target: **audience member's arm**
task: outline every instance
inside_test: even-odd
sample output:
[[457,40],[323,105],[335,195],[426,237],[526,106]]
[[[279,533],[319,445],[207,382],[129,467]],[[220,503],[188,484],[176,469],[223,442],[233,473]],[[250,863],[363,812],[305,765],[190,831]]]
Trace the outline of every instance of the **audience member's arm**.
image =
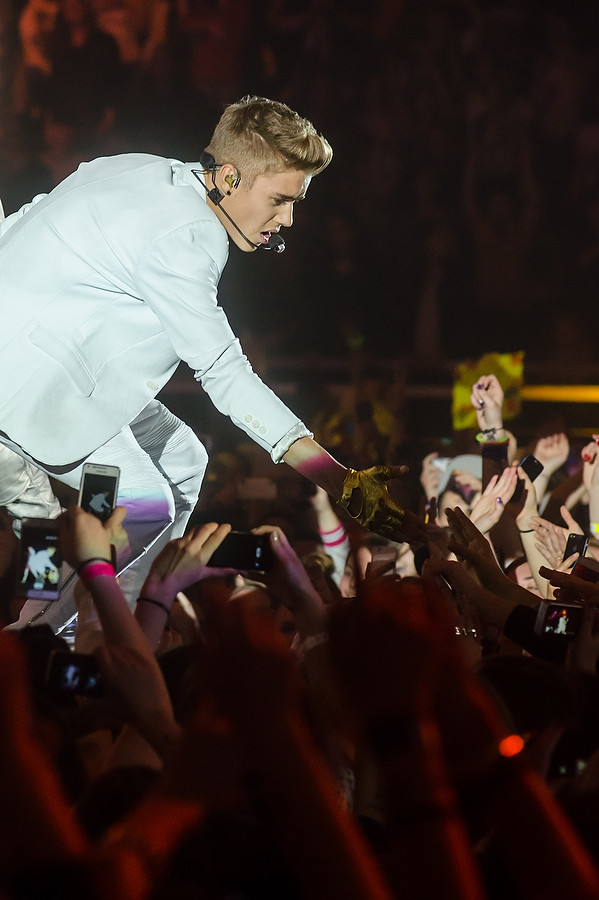
[[568,439],[564,433],[558,433],[541,438],[537,441],[533,454],[543,466],[543,470],[534,481],[534,489],[539,507],[545,495],[551,477],[567,460],[570,448]]
[[231,529],[231,525],[225,524],[208,523],[193,529],[183,537],[170,541],[163,549],[153,562],[149,573],[142,588],[135,613],[135,617],[152,649],[156,650],[160,642],[171,611],[172,605],[178,593],[184,591],[193,584],[206,577],[218,577],[224,570],[206,568],[206,563]]

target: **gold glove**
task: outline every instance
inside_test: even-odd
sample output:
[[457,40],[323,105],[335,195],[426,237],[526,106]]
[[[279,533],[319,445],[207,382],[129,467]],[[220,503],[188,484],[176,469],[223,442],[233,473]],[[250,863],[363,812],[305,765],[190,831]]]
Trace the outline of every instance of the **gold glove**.
[[[370,530],[393,540],[402,540],[400,534],[406,511],[395,502],[388,491],[387,482],[396,477],[387,466],[375,466],[365,470],[358,471],[349,468],[343,483],[342,495],[338,502],[348,513],[355,520]],[[354,515],[349,510],[353,489],[359,489],[362,497],[362,503],[359,512]]]

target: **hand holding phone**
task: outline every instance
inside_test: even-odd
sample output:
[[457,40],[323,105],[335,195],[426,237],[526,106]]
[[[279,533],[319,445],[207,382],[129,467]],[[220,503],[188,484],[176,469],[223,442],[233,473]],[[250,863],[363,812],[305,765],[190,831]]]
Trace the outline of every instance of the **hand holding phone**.
[[534,631],[539,636],[551,636],[569,639],[575,637],[582,618],[583,604],[579,602],[570,603],[555,601],[550,602],[542,601],[539,606]]
[[49,658],[45,676],[45,684],[52,693],[64,696],[73,694],[96,697],[102,695],[103,691],[102,678],[98,662],[93,656],[78,653],[57,651],[51,653]]
[[588,538],[585,534],[569,533],[567,539],[565,549],[562,559],[563,563],[572,555],[576,553],[581,557],[584,557],[588,546]]
[[216,549],[207,564],[210,567],[235,569],[248,572],[265,572],[272,566],[273,558],[269,534],[258,534],[231,531]]
[[[544,468],[543,464],[535,457],[530,454],[523,458],[518,467],[524,471],[532,483],[540,475]],[[523,479],[519,478],[514,493],[509,502],[516,503],[521,500],[524,489],[524,483]]]

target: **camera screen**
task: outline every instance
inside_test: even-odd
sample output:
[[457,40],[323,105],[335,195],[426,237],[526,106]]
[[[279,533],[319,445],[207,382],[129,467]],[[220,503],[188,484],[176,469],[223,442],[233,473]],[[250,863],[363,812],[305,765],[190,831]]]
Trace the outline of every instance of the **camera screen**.
[[582,606],[571,606],[555,604],[549,604],[545,617],[543,628],[543,634],[550,635],[568,637],[575,637],[580,622],[582,611]]
[[116,499],[115,495],[117,482],[113,476],[91,473],[86,473],[82,484],[81,506],[85,511],[94,515],[104,521],[109,518],[114,508]]
[[99,679],[97,673],[93,672],[84,672],[80,666],[75,663],[69,663],[62,669],[59,687],[63,690],[86,694],[95,692],[99,686]]
[[102,692],[102,679],[98,663],[93,656],[69,652],[56,651],[51,654],[46,675],[46,683],[51,690],[63,694],[76,694],[94,696],[100,696]]
[[57,535],[50,524],[46,527],[33,527],[23,524],[21,539],[21,562],[18,588],[20,594],[27,597],[43,599],[57,599],[60,591],[61,569],[62,561],[57,542]]
[[249,533],[230,532],[225,538],[222,543],[214,552],[208,563],[210,567],[232,568],[242,571],[263,571],[271,565],[272,555],[268,535],[256,535]]

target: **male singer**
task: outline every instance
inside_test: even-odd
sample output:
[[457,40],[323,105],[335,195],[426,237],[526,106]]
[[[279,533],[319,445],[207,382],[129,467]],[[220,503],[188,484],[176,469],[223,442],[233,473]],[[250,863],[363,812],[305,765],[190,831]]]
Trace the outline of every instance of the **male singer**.
[[[313,125],[281,102],[250,96],[226,108],[198,165],[142,154],[127,154],[86,162],[47,195],[40,195],[0,224],[0,299],[2,318],[0,364],[0,441],[73,488],[79,485],[83,461],[118,465],[121,470],[118,504],[127,507],[126,527],[132,548],[132,559],[121,583],[132,603],[155,553],[170,539],[181,535],[196,502],[207,461],[206,451],[190,428],[154,398],[184,359],[217,408],[269,452],[274,462],[284,461],[346,504],[353,498],[360,520],[380,530],[380,497],[388,501],[385,482],[399,472],[386,470],[373,478],[345,469],[314,441],[308,429],[253,372],[217,300],[218,283],[227,259],[229,238],[243,251],[285,248],[278,231],[292,224],[295,203],[305,197],[312,177],[325,169],[332,157],[331,146]],[[409,516],[390,502],[385,516],[388,529],[409,528]]]

